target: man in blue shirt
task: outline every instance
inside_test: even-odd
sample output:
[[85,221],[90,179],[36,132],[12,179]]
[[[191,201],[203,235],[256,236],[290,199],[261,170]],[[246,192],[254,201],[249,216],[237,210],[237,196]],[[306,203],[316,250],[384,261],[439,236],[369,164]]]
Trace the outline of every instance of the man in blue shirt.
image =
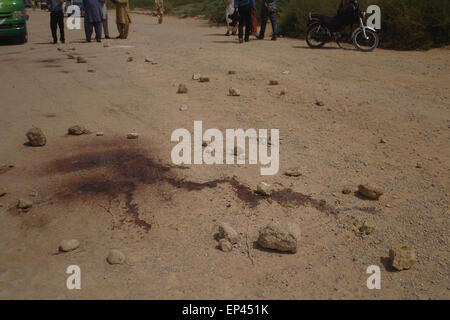
[[49,8],[50,14],[50,24],[53,40],[53,44],[57,44],[57,27],[59,27],[60,31],[60,39],[61,43],[65,43],[64,28],[64,19],[63,6],[64,0],[47,0],[47,4]]
[[103,20],[102,3],[98,0],[83,0],[83,4],[85,12],[84,23],[86,37],[86,41],[90,43],[93,30],[95,27],[95,34],[97,42],[101,42],[102,30],[102,18]]
[[278,27],[276,19],[277,11],[276,4],[276,0],[262,0],[261,19],[261,24],[260,33],[258,37],[259,41],[260,40],[264,39],[264,36],[267,22],[270,17],[273,33],[271,41],[272,40],[277,40],[278,34]]
[[234,0],[234,8],[238,10],[240,15],[239,20],[239,30],[238,35],[239,39],[239,43],[244,43],[244,25],[245,27],[245,42],[248,42],[251,31],[251,9],[256,10],[255,0]]

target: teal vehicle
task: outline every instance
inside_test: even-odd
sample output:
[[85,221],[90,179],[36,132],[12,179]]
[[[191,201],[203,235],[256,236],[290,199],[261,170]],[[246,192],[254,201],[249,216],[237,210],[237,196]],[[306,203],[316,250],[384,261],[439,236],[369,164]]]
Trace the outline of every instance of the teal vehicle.
[[23,0],[0,0],[0,38],[14,38],[18,40],[23,43],[27,42],[27,32],[26,23],[28,16],[25,11],[24,4]]

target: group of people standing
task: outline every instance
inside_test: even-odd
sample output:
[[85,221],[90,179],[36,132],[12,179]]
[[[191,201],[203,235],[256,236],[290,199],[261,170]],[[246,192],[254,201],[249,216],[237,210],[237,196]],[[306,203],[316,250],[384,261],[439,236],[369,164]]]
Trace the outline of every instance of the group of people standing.
[[[108,16],[106,0],[82,0],[84,13],[84,27],[86,39],[87,42],[90,42],[95,29],[95,40],[101,43],[102,33],[103,29],[106,37],[104,38],[109,39]],[[57,27],[60,31],[60,39],[61,43],[65,43],[64,24],[64,4],[65,0],[47,0],[50,13],[50,25],[54,44],[57,44]],[[116,5],[116,22],[119,35],[115,38],[127,39],[129,31],[129,26],[131,22],[131,18],[129,6],[129,0],[110,0]],[[161,14],[159,21],[162,22],[163,7],[162,0],[155,0],[158,6],[158,10]]]
[[[248,42],[251,34],[255,35],[258,40],[264,39],[267,23],[270,18],[273,33],[271,40],[277,40],[278,36],[278,27],[276,17],[277,15],[276,0],[261,0],[261,23],[259,35],[257,33],[256,4],[254,0],[222,0],[226,6],[227,36],[231,34],[235,36],[238,32],[239,43]],[[234,25],[231,16],[234,12],[238,12],[238,24]],[[245,29],[245,35],[244,32],[244,27]]]

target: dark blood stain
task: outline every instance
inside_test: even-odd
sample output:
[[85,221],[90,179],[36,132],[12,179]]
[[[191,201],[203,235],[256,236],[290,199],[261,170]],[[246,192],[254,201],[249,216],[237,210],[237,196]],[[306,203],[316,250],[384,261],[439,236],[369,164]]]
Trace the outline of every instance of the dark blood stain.
[[229,184],[238,198],[252,208],[257,207],[261,201],[274,201],[283,206],[310,206],[322,212],[336,214],[337,210],[322,201],[316,200],[309,196],[287,189],[276,191],[268,198],[257,194],[247,186],[242,184],[234,178],[219,179],[202,183],[189,181],[175,177],[171,170],[175,167],[160,164],[151,159],[141,149],[119,148],[115,147],[106,151],[101,149],[93,152],[88,152],[53,161],[45,169],[44,174],[70,174],[72,177],[67,184],[58,195],[63,198],[86,196],[95,197],[99,195],[105,195],[115,199],[120,195],[125,195],[126,215],[122,222],[128,217],[132,217],[134,224],[147,231],[151,228],[150,224],[140,218],[138,205],[134,203],[134,193],[139,185],[152,185],[166,183],[173,187],[185,190],[189,192],[215,188],[221,184]]
[[352,208],[366,213],[373,214],[377,214],[381,212],[374,207],[354,207]]

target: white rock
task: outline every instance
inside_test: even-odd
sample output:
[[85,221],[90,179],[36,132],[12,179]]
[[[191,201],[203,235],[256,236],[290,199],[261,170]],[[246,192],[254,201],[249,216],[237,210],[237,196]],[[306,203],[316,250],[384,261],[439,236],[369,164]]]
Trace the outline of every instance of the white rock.
[[121,251],[116,249],[112,249],[111,251],[110,249],[107,259],[108,263],[113,264],[122,264],[125,260],[125,256]]
[[134,132],[132,133],[127,134],[127,139],[137,139],[139,136],[139,134]]
[[80,244],[80,242],[79,241],[75,239],[70,239],[72,240],[65,240],[61,241],[59,248],[60,251],[66,252],[74,250],[78,248]]
[[260,182],[257,186],[256,193],[265,196],[270,196],[272,192],[272,187],[268,184],[264,182]]
[[239,240],[239,234],[227,223],[223,222],[219,224],[219,239],[226,239],[232,244],[236,244]]

